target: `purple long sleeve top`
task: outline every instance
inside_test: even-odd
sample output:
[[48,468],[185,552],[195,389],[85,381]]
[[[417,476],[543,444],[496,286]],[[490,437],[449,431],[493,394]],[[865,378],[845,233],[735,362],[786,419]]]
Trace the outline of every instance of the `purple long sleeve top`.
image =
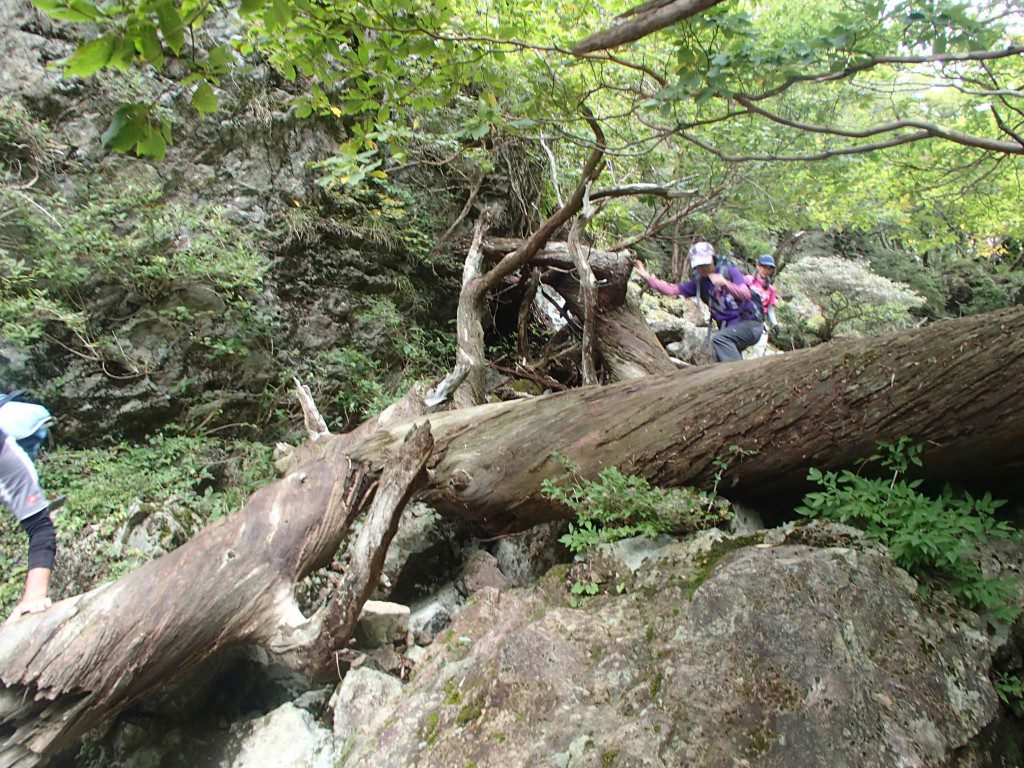
[[729,266],[723,274],[727,281],[722,288],[716,287],[709,277],[693,278],[681,284],[674,284],[655,278],[645,278],[645,282],[652,288],[665,295],[691,297],[700,296],[701,300],[709,307],[713,318],[720,327],[727,327],[739,322],[757,319],[757,311],[752,302],[752,294],[742,274],[737,268]]

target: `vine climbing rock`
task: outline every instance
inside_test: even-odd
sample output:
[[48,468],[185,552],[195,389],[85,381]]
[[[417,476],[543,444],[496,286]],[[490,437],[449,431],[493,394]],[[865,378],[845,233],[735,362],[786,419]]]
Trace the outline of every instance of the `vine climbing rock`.
[[700,766],[732,768],[740,758],[752,765],[853,768],[869,765],[941,765],[996,718],[998,702],[988,675],[989,647],[966,618],[923,601],[913,580],[893,562],[891,554],[844,527],[814,524],[771,546],[760,545],[760,536],[731,540],[714,530],[660,551],[642,563],[625,594],[601,594],[572,609],[568,604],[561,570],[556,568],[532,590],[484,590],[448,631],[452,641],[434,643],[411,684],[352,739],[346,767],[397,768],[415,764],[442,768],[524,766]]

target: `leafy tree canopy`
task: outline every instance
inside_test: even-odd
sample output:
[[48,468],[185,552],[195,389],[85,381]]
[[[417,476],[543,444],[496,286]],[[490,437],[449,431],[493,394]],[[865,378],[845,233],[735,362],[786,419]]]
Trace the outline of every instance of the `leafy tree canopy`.
[[[64,64],[67,75],[87,76],[105,68],[153,67],[172,74],[201,116],[217,111],[219,86],[232,71],[257,59],[268,60],[287,82],[296,116],[334,119],[342,123],[349,139],[321,167],[327,185],[383,180],[404,158],[411,143],[441,137],[467,147],[509,136],[557,144],[556,171],[570,184],[595,142],[605,147],[601,184],[680,181],[706,194],[716,193],[754,219],[791,226],[897,227],[921,248],[993,251],[1022,236],[1018,156],[1023,154],[1024,13],[1016,4],[983,0],[850,0],[732,0],[621,49],[582,55],[569,53],[575,42],[629,10],[630,2],[506,0],[241,0],[240,4],[195,0],[120,1],[33,0],[54,18],[83,23],[83,41]],[[132,103],[118,110],[104,138],[112,149],[162,158],[174,136],[152,103]],[[639,228],[650,211],[641,206],[597,224],[618,235]]]

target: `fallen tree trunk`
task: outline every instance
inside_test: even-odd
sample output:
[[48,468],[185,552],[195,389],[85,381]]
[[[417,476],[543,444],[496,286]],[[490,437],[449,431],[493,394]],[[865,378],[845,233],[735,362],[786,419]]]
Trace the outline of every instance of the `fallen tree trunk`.
[[316,461],[254,494],[240,512],[211,524],[183,547],[146,564],[121,579],[0,628],[0,735],[0,768],[29,768],[57,754],[84,733],[159,687],[181,676],[226,647],[259,644],[285,665],[294,666],[314,678],[323,677],[334,649],[341,648],[352,634],[356,616],[378,580],[386,550],[408,497],[419,481],[432,444],[428,426],[413,430],[380,479],[378,492],[356,544],[347,574],[326,606],[307,620],[293,598],[296,583],[335,558],[341,541],[370,496],[372,478],[361,463]]
[[[567,456],[588,477],[613,464],[663,485],[710,482],[716,458],[732,459],[732,444],[754,453],[731,462],[723,483],[759,494],[771,494],[801,483],[809,466],[847,466],[872,453],[876,442],[906,435],[925,444],[925,469],[944,479],[1024,469],[1024,333],[1024,307],[998,313],[949,321],[887,337],[833,343],[765,359],[682,370],[672,374],[426,416],[396,424],[383,417],[352,435],[325,435],[295,451],[297,466],[285,479],[254,494],[241,512],[211,525],[186,545],[113,583],[0,628],[0,733],[0,766],[34,766],[88,729],[196,665],[220,648],[245,643],[261,644],[284,662],[322,667],[324,661],[295,653],[295,639],[313,626],[298,613],[291,591],[297,578],[330,561],[357,511],[364,506],[372,473],[386,467],[381,484],[393,487],[385,511],[401,505],[430,452],[426,499],[442,513],[470,520],[489,532],[510,532],[565,513],[541,494],[541,480],[564,474],[553,452]],[[415,424],[428,420],[434,443],[416,437]],[[334,608],[342,623],[351,622],[351,602]],[[385,547],[391,517],[373,529]],[[345,631],[328,627],[335,635],[321,649],[336,648]],[[366,583],[356,580],[345,592],[358,597]],[[370,546],[362,560],[372,563],[381,549]],[[417,413],[399,406],[392,413]]]
[[[563,475],[554,451],[569,458],[585,476],[594,477],[604,466],[615,465],[665,486],[712,483],[716,459],[731,460],[722,485],[752,497],[767,497],[802,487],[809,467],[847,467],[875,452],[876,442],[906,436],[924,444],[925,471],[938,478],[965,479],[1024,470],[1024,332],[1024,307],[945,322],[884,337],[840,341],[768,358],[687,369],[670,374],[428,416],[436,441],[427,501],[444,514],[474,522],[491,534],[520,530],[563,513],[541,494],[541,480]],[[368,460],[405,434],[406,427],[398,424],[354,448],[354,455]],[[320,441],[308,450],[330,456],[331,442]],[[729,448],[734,445],[755,454],[737,458]]]

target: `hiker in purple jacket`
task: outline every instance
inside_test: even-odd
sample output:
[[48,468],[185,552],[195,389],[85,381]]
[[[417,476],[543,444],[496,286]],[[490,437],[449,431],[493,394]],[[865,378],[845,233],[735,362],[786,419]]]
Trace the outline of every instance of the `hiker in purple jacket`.
[[698,242],[690,248],[690,264],[698,275],[686,282],[676,285],[658,279],[648,272],[641,261],[637,261],[636,272],[652,289],[669,296],[699,297],[709,307],[712,317],[719,327],[711,339],[716,359],[719,363],[742,360],[741,352],[758,341],[763,331],[763,326],[758,309],[753,303],[760,299],[752,294],[741,272],[735,266],[722,264],[708,242]]

